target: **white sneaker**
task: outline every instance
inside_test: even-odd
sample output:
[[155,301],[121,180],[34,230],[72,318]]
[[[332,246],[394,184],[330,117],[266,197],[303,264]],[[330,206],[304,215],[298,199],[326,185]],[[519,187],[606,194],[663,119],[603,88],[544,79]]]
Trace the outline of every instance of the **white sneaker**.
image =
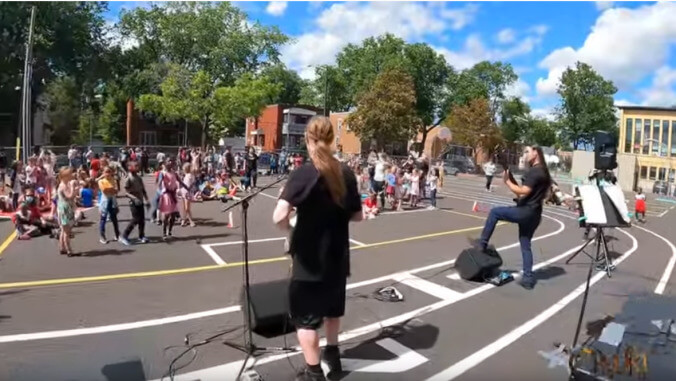
[[431,205],[429,206],[425,209],[430,210],[434,210],[437,208]]

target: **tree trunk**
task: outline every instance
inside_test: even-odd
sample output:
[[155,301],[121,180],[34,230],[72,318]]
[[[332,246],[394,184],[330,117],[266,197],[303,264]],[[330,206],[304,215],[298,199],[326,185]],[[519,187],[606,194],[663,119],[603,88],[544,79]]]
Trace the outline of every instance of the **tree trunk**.
[[132,98],[129,98],[127,102],[126,117],[127,115],[126,126],[126,143],[127,147],[132,145],[131,138],[133,127],[133,116],[134,102]]
[[202,127],[201,136],[201,145],[203,149],[206,149],[207,136],[207,132],[209,120],[209,116],[205,116]]
[[428,133],[428,131],[426,127],[423,127],[421,130],[422,135],[420,145],[418,150],[418,154],[421,155],[424,151],[424,149]]

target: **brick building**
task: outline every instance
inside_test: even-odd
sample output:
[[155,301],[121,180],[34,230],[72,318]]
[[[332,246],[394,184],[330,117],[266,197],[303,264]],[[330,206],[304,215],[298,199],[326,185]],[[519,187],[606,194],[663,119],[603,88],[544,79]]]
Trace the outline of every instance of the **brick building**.
[[201,125],[194,123],[176,122],[178,123],[161,123],[153,118],[145,117],[142,113],[135,109],[132,101],[128,101],[127,106],[126,137],[126,145],[157,146],[201,146]]
[[271,151],[278,150],[284,147],[290,150],[300,149],[304,138],[305,130],[310,119],[321,111],[321,110],[310,106],[298,106],[278,104],[268,105],[257,118],[247,118],[245,130],[246,144],[260,148],[263,151]]
[[350,154],[358,154],[362,152],[362,144],[361,140],[349,127],[345,121],[351,112],[342,112],[338,113],[330,113],[330,120],[335,130],[335,136],[334,149],[339,149],[337,148],[342,145],[343,153]]

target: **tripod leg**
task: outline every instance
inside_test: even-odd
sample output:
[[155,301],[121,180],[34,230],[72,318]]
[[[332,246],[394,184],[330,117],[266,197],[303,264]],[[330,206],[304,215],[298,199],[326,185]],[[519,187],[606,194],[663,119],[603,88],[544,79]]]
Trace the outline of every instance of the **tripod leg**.
[[592,239],[588,239],[582,247],[574,253],[566,260],[565,264],[569,264],[578,254],[582,253],[587,246],[597,238],[590,238]]

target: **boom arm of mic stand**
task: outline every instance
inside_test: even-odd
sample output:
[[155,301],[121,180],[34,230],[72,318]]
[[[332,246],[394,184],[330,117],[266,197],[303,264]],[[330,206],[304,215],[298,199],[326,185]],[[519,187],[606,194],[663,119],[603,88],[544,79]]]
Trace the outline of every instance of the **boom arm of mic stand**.
[[287,176],[283,176],[277,180],[267,185],[244,197],[238,201],[224,208],[221,212],[225,212],[230,210],[240,205],[247,203],[252,199],[264,191],[271,188],[276,185],[285,180]]

